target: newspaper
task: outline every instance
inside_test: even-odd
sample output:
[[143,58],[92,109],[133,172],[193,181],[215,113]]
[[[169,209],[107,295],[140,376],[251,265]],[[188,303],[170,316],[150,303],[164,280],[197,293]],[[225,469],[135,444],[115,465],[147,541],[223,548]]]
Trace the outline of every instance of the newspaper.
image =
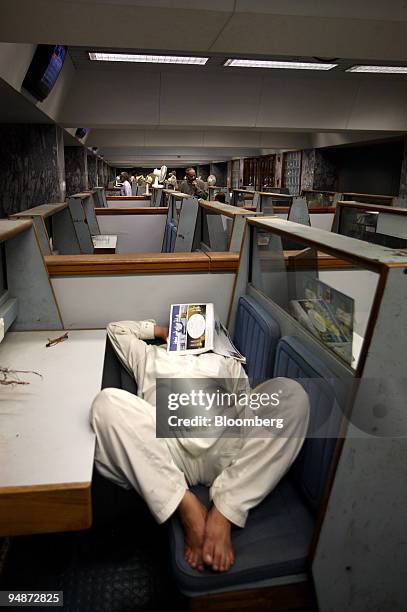
[[234,358],[246,364],[246,359],[240,353],[233,344],[227,330],[215,316],[213,303],[206,304],[173,304],[170,311],[169,334],[167,349],[168,353],[175,353],[179,355],[198,354],[211,351],[223,356]]

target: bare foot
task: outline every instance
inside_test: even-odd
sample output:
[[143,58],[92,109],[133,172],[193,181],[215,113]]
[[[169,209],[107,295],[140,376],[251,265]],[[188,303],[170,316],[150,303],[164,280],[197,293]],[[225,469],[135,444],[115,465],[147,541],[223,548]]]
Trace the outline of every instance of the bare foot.
[[185,494],[178,507],[178,512],[184,528],[185,538],[184,557],[191,567],[200,571],[204,570],[202,555],[202,550],[205,532],[205,526],[207,515],[207,510],[194,494],[188,490]]
[[203,549],[203,559],[204,563],[212,567],[213,570],[223,572],[229,570],[234,563],[234,553],[231,540],[231,522],[219,512],[215,505],[213,505],[207,516]]

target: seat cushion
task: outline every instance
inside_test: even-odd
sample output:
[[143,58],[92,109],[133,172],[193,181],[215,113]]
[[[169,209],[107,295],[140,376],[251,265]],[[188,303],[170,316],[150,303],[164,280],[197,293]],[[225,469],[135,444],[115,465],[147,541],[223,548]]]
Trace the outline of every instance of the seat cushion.
[[245,368],[252,386],[254,386],[267,379],[272,377],[275,353],[278,341],[280,337],[280,329],[278,324],[267,311],[263,308],[251,297],[245,296],[239,299],[234,334],[234,342],[237,348],[246,358],[247,362]]
[[172,221],[169,223],[167,223],[165,230],[164,239],[163,252],[172,252],[174,251],[177,233],[177,224]]
[[[258,506],[251,511],[244,529],[232,528],[232,537],[236,558],[235,563],[227,573],[218,573],[207,569],[203,573],[191,568],[184,559],[184,537],[182,527],[176,515],[168,523],[170,542],[172,567],[178,587],[185,595],[194,596],[217,589],[227,589],[237,585],[243,588],[245,584],[269,579],[273,577],[291,575],[304,572],[306,568],[306,560],[313,532],[314,519],[292,481],[286,477],[270,495]],[[191,487],[204,504],[209,507],[208,488],[201,486]]]
[[311,509],[316,512],[320,502],[340,426],[342,415],[341,409],[344,405],[346,387],[344,383],[334,376],[328,368],[296,338],[287,336],[281,339],[277,347],[275,362],[274,375],[297,379],[307,392],[310,400],[310,420],[307,437],[298,457],[290,470],[290,475],[299,487]]

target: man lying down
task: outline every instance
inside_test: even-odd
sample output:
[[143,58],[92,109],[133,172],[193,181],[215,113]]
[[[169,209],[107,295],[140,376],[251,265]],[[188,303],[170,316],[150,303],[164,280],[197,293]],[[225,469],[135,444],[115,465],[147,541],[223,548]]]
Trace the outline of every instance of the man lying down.
[[[243,432],[237,437],[224,436],[199,438],[185,437],[156,438],[156,378],[200,378],[225,379],[229,392],[250,391],[247,376],[239,360],[210,352],[198,355],[175,355],[167,352],[166,344],[160,346],[148,344],[144,340],[158,338],[167,341],[168,329],[149,321],[126,321],[110,323],[107,328],[108,335],[119,359],[136,380],[138,388],[137,396],[123,390],[112,388],[103,389],[94,400],[91,412],[91,422],[97,438],[95,464],[102,476],[125,488],[134,488],[144,499],[157,522],[162,524],[176,512],[181,520],[185,534],[185,558],[191,567],[201,571],[206,568],[221,572],[228,571],[235,560],[231,536],[231,525],[244,528],[249,511],[260,503],[272,490],[287,471],[300,451],[308,427],[309,407],[307,394],[296,381],[285,378],[270,379],[252,391],[282,394],[277,416],[284,417],[284,433],[276,436],[247,435]],[[199,483],[209,487],[211,505],[209,512],[188,487]]]

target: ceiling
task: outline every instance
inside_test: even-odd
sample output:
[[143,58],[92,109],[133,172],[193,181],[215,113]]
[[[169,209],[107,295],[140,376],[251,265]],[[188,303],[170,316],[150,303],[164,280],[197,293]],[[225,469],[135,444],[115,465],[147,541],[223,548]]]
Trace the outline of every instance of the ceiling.
[[49,123],[53,123],[51,119],[27,99],[17,92],[14,88],[7,84],[4,80],[0,79],[0,123],[35,123],[40,124]]
[[[407,132],[407,76],[356,75],[343,72],[354,63],[394,63],[407,66],[407,0],[290,0],[144,0],[14,0],[1,8],[0,41],[18,43],[27,48],[38,43],[60,43],[69,45],[69,56],[59,80],[59,96],[54,98],[51,118],[67,128],[86,127],[91,130],[85,145],[96,147],[112,165],[158,165],[166,161],[174,166],[225,160],[234,157],[259,155],[275,151],[326,145],[333,146],[387,137]],[[89,60],[88,51],[144,52],[194,54],[210,57],[205,66],[180,66],[93,62]],[[223,61],[230,57],[256,57],[261,59],[332,60],[339,67],[324,73],[281,70],[226,68]],[[39,121],[46,116],[20,95],[19,102],[9,103],[10,90],[0,87],[0,121]]]
[[71,45],[166,50],[177,50],[200,52],[332,57],[377,59],[396,61],[407,61],[407,9],[405,0],[343,0],[234,0],[183,0],[14,0],[3,5],[0,29],[0,40],[13,42],[60,43]]

